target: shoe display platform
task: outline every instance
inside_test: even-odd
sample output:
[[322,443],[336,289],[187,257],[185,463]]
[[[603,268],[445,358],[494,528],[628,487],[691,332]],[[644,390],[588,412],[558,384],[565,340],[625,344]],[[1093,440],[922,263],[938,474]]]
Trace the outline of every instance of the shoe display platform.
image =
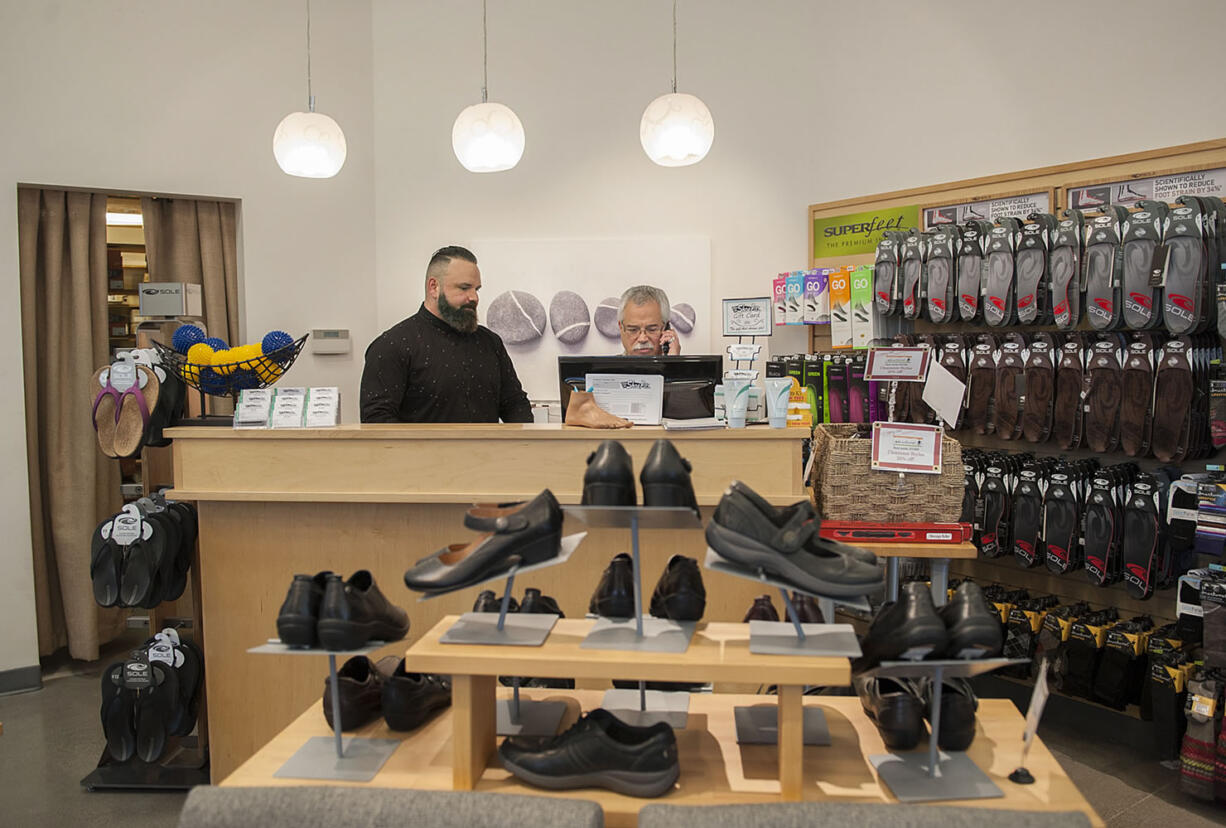
[[[676,788],[658,799],[641,799],[597,789],[549,791],[526,786],[501,767],[493,752],[480,767],[472,788],[480,792],[556,796],[594,801],[603,807],[606,826],[636,825],[638,810],[647,804],[700,805],[779,802],[781,793],[775,747],[767,745],[737,745],[734,709],[771,704],[770,695],[692,694],[688,727],[676,732],[681,772]],[[277,778],[273,774],[307,739],[328,734],[317,702],[223,781],[222,786],[274,786],[315,784],[368,785],[372,787],[453,790],[451,759],[455,751],[456,710],[445,711],[412,733],[393,733],[380,721],[354,732],[360,737],[399,739],[402,745],[369,783],[307,781]],[[1032,745],[1026,764],[1037,780],[1033,785],[1015,785],[1006,779],[1021,757],[1024,718],[1009,701],[986,698],[980,702],[976,739],[965,755],[1004,793],[1000,798],[966,801],[971,807],[1039,811],[1082,811],[1096,827],[1104,824],[1038,737]],[[830,747],[804,747],[804,770],[800,782],[801,797],[804,801],[889,803],[898,801],[881,782],[869,756],[886,752],[880,736],[855,697],[804,696],[803,710],[822,711],[830,725]],[[532,690],[521,691],[525,698],[565,702],[567,709],[558,730],[567,728],[582,712],[600,706],[604,694],[596,690]],[[919,749],[905,755],[927,756],[923,742]],[[508,698],[510,689],[500,689],[499,698]]]
[[924,559],[929,561],[931,586],[934,604],[938,607],[945,605],[951,560],[974,559],[978,557],[978,551],[972,542],[950,543],[903,543],[857,543],[856,545],[873,552],[877,557],[886,559],[886,600],[897,600],[899,589],[899,559],[904,558]]

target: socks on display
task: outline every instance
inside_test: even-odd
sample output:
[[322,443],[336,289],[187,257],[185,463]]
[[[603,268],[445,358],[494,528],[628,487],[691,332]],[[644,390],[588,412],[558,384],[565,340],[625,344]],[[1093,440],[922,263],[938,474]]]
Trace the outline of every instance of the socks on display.
[[1215,739],[1220,729],[1221,713],[1221,682],[1202,673],[1188,682],[1188,693],[1186,713],[1187,724],[1180,753],[1180,787],[1183,792],[1197,798],[1210,801],[1214,798],[1215,764],[1216,760]]
[[1128,704],[1139,702],[1144,678],[1145,654],[1150,631],[1153,626],[1152,620],[1146,616],[1139,616],[1128,621],[1118,622],[1107,630],[1099,665],[1093,685],[1095,700],[1113,709],[1124,710]]
[[1092,699],[1094,682],[1105,641],[1107,628],[1118,619],[1118,613],[1113,607],[1081,617],[1071,625],[1065,648],[1067,667],[1063,689],[1065,693]]

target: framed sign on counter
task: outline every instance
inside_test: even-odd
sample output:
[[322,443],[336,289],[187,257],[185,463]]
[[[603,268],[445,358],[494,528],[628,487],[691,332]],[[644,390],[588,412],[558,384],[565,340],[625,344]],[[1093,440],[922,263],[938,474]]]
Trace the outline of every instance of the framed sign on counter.
[[772,297],[758,297],[752,298],[722,299],[723,335],[728,337],[757,336],[770,336],[772,332]]

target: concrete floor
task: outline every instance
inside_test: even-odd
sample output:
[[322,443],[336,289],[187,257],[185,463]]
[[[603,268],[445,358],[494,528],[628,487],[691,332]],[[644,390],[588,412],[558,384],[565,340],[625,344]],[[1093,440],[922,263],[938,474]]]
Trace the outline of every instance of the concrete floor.
[[[99,662],[91,664],[53,659],[44,664],[44,688],[37,692],[0,697],[0,721],[5,725],[0,741],[0,822],[7,825],[34,826],[85,825],[92,827],[175,826],[185,795],[176,793],[87,793],[78,783],[94,768],[105,744],[99,721],[100,669],[116,660],[143,639],[144,633],[134,633],[131,638],[111,644]],[[1079,789],[1112,828],[1161,825],[1173,828],[1204,828],[1226,824],[1226,808],[1192,800],[1179,792],[1178,773],[1104,738],[1090,742],[1047,728],[1039,732]]]

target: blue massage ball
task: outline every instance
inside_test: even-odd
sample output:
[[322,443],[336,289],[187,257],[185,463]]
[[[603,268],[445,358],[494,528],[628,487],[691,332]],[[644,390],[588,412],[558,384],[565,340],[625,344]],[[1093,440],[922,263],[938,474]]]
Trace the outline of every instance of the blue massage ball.
[[199,388],[207,394],[222,396],[229,393],[229,387],[226,377],[219,374],[211,368],[207,367],[201,369],[198,381]]
[[273,354],[294,344],[294,339],[285,331],[274,330],[264,336],[262,342],[262,353],[279,364],[285,364],[292,355],[292,350],[281,353]]
[[232,389],[237,390],[255,389],[261,387],[262,383],[260,378],[254,370],[241,368],[234,370],[230,378],[230,385]]
[[205,344],[207,344],[215,351],[227,350],[229,347],[227,343],[222,339],[217,337],[210,337],[203,340]]
[[189,324],[183,324],[172,334],[172,346],[176,352],[186,355],[191,346],[205,341],[205,334],[199,327]]

